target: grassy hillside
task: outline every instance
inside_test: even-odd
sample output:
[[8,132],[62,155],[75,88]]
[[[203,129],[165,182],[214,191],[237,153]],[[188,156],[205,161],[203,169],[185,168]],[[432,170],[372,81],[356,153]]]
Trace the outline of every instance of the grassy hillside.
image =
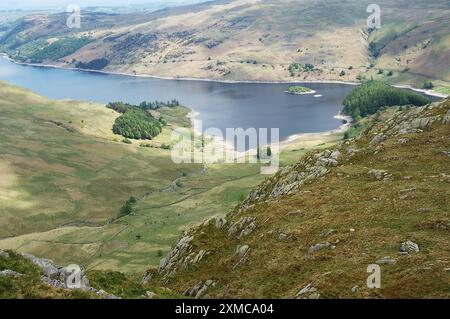
[[[160,259],[171,247],[185,228],[196,224],[208,217],[222,214],[238,203],[262,178],[257,165],[211,165],[206,171],[202,165],[176,165],[171,160],[171,151],[164,149],[164,145],[170,144],[170,132],[174,127],[190,125],[186,107],[162,108],[154,112],[155,117],[164,116],[168,123],[154,140],[148,141],[133,141],[131,145],[122,143],[122,137],[112,133],[112,125],[119,114],[103,105],[73,101],[53,101],[0,82],[0,117],[2,124],[0,128],[0,249],[10,249],[52,259],[63,265],[72,262],[81,264],[90,269],[121,270],[131,272],[142,272],[149,262],[156,265]],[[119,219],[120,209],[132,195],[138,199],[134,213]]]
[[[450,99],[420,107],[391,108],[379,115],[366,119],[371,123],[360,138],[347,140],[325,151],[309,152],[300,162],[270,178],[249,194],[246,200],[223,219],[214,219],[188,231],[157,269],[150,269],[146,277],[152,284],[163,283],[173,290],[193,297],[262,298],[449,298],[450,252],[448,242],[450,226],[450,169]],[[381,266],[381,289],[367,289],[367,266],[376,263]],[[400,248],[408,241],[415,243],[404,249]]]
[[[66,15],[31,16],[20,20],[0,38],[0,49],[23,61],[31,61],[37,52],[52,52],[44,62],[65,66],[90,65],[92,61],[102,61],[101,67],[108,71],[176,77],[214,78],[220,80],[272,80],[289,81],[312,80],[337,80],[352,81],[372,77],[387,79],[394,83],[411,84],[420,88],[425,81],[432,81],[436,86],[449,87],[449,69],[447,65],[449,48],[449,10],[447,0],[421,1],[377,1],[381,8],[382,28],[373,32],[367,31],[366,20],[369,15],[365,10],[372,1],[346,0],[300,0],[231,0],[213,2],[143,14],[104,15],[85,12],[81,30],[69,29],[64,26]],[[80,44],[87,38],[89,42],[74,52],[62,57],[51,48],[65,42]]]

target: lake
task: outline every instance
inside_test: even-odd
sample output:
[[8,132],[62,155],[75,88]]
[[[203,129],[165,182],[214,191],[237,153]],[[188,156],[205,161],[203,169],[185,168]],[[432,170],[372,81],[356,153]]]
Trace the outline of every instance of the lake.
[[52,68],[21,65],[15,64],[4,57],[0,57],[0,79],[31,90],[41,95],[56,99],[71,99],[92,101],[106,104],[111,101],[122,101],[130,103],[139,103],[143,101],[166,100],[176,99],[199,114],[196,118],[203,120],[203,129],[214,127],[221,129],[224,133],[226,128],[280,128],[280,141],[294,134],[326,131],[336,129],[341,125],[341,121],[334,118],[342,108],[342,102],[346,95],[354,88],[350,85],[340,84],[310,83],[304,85],[316,91],[320,98],[313,95],[291,95],[283,92],[292,84],[260,83],[223,83],[207,81],[170,80],[145,77],[135,77],[123,75],[114,75]]

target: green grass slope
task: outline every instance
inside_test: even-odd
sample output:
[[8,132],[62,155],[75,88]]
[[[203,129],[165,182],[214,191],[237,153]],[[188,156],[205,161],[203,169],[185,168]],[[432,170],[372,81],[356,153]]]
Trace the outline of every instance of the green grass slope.
[[[380,116],[371,118],[371,123],[360,138],[345,141],[327,151],[309,152],[300,162],[268,179],[252,192],[243,203],[227,215],[224,220],[215,219],[187,232],[157,270],[151,268],[145,277],[154,284],[163,283],[177,292],[204,298],[435,298],[449,298],[450,272],[449,232],[450,228],[450,99],[417,108],[390,109]],[[377,263],[381,268],[381,289],[370,289],[365,285],[368,277],[367,267]],[[401,244],[409,240],[419,245],[419,252],[400,253]]]

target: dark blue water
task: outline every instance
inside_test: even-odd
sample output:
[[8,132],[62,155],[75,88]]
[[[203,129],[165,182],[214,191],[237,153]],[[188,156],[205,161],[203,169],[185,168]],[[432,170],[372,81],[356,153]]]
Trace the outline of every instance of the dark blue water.
[[281,141],[292,134],[318,132],[338,128],[341,123],[333,117],[342,109],[342,101],[353,87],[348,85],[336,84],[309,83],[304,85],[317,91],[323,97],[315,97],[311,95],[303,95],[299,96],[286,94],[284,90],[290,85],[283,84],[223,83],[200,81],[168,80],[148,78],[140,78],[118,75],[110,75],[88,72],[18,65],[0,56],[0,79],[19,86],[27,88],[41,95],[59,99],[67,98],[105,103],[112,101],[122,101],[132,103],[138,103],[145,101],[178,99],[181,103],[199,113],[198,118],[203,120],[203,130],[214,126],[224,132],[226,128],[279,128]]

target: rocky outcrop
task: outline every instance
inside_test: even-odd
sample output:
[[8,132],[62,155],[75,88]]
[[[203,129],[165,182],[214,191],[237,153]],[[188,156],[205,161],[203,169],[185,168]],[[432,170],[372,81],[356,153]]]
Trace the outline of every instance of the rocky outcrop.
[[[343,181],[369,183],[379,187],[393,196],[393,203],[397,205],[399,197],[419,195],[419,189],[414,182],[419,178],[410,172],[396,169],[396,165],[384,165],[391,159],[398,160],[409,151],[409,147],[421,140],[420,133],[431,130],[436,125],[447,124],[447,109],[443,110],[440,104],[432,104],[424,107],[395,112],[390,120],[379,120],[363,132],[361,138],[345,140],[329,150],[310,152],[297,164],[282,169],[250,193],[243,203],[223,218],[213,218],[186,233],[161,264],[159,270],[163,277],[172,275],[197,263],[204,261],[204,267],[193,267],[182,275],[190,280],[189,288],[184,292],[188,297],[199,298],[213,296],[218,290],[222,296],[228,293],[228,283],[221,286],[212,280],[204,281],[207,272],[227,276],[226,272],[235,270],[243,274],[254,273],[259,264],[273,260],[277,262],[287,255],[282,249],[297,249],[294,256],[300,255],[299,261],[316,262],[326,258],[344,258],[353,242],[358,240],[358,233],[355,229],[364,229],[367,225],[351,220],[344,227],[326,210],[315,209],[317,205],[310,203],[327,191],[328,178],[337,183]],[[402,267],[406,258],[401,256],[420,252],[419,246],[411,241],[396,241],[392,244],[401,247],[397,255],[389,258],[390,250],[373,258],[374,252],[369,249],[350,253],[362,254],[369,264],[374,263],[388,267]],[[288,293],[280,294],[302,299],[315,299],[327,294],[325,278],[310,276],[309,282],[302,282],[298,293],[292,292],[292,286],[287,287]],[[450,229],[449,221],[438,219],[420,227],[434,228],[440,231]],[[450,149],[446,146],[434,151],[442,162]],[[314,227],[306,237],[304,233],[316,219],[322,228]],[[358,292],[358,287],[354,281],[350,281],[347,291]],[[431,209],[412,207],[412,213],[427,213]],[[446,182],[449,176],[436,173],[434,177]],[[347,206],[341,203],[338,213],[347,214]],[[367,199],[379,202],[382,195],[375,194]],[[209,249],[216,257],[205,260]],[[361,190],[347,183],[349,191]],[[177,278],[166,278],[168,284],[179,279]],[[390,153],[395,148],[402,148],[400,152]],[[391,190],[390,185],[398,182],[400,186],[396,185]],[[420,135],[402,136],[414,132]],[[217,289],[209,290],[214,284]],[[282,198],[293,194],[297,196]]]
[[42,282],[51,286],[55,288],[62,289],[80,289],[84,291],[92,292],[96,294],[102,298],[109,299],[119,299],[118,297],[108,293],[102,290],[98,290],[90,286],[88,278],[84,269],[80,267],[81,272],[78,277],[80,279],[76,286],[72,285],[69,281],[73,272],[69,267],[62,267],[57,265],[52,261],[48,259],[39,258],[34,256],[30,254],[22,254],[22,256],[30,261],[42,270],[43,274],[41,278]]
[[330,169],[339,165],[339,160],[341,156],[341,152],[337,149],[327,150],[320,152],[311,154],[292,167],[288,167],[280,170],[280,172],[273,177],[267,180],[259,187],[250,193],[241,205],[239,211],[243,211],[252,206],[255,202],[259,202],[276,199],[281,196],[288,195],[298,192],[301,187],[307,183],[325,176],[330,172]]
[[[43,273],[42,280],[47,283],[57,288],[67,289],[71,287],[70,283],[68,283],[69,278],[73,273],[67,268],[55,265],[51,260],[36,257],[30,254],[22,254],[22,256],[30,261],[37,266],[42,269]],[[79,276],[79,289],[85,289],[90,288],[89,281],[83,268],[80,268],[81,272]]]
[[192,297],[196,299],[202,298],[207,292],[210,287],[213,287],[217,284],[212,280],[208,280],[204,282],[200,282],[195,286],[187,290],[183,293],[185,296]]
[[238,239],[245,237],[251,234],[256,228],[256,219],[257,218],[248,216],[249,217],[244,217],[240,219],[236,222],[231,225],[228,230],[228,234],[230,237],[234,237]]

